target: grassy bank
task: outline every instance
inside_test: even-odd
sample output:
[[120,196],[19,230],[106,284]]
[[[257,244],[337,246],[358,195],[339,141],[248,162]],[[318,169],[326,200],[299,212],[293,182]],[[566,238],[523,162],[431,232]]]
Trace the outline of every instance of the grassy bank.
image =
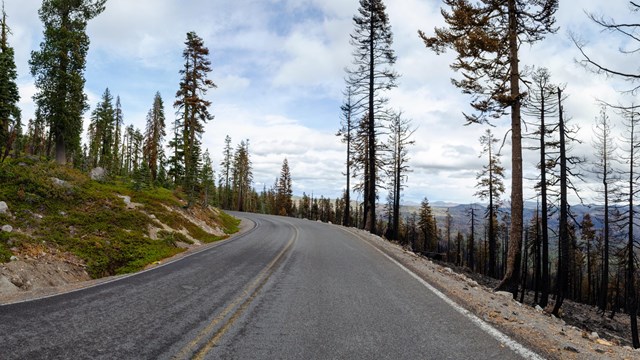
[[[8,262],[13,255],[18,256],[22,250],[34,244],[50,246],[76,255],[85,262],[89,274],[94,278],[136,271],[151,263],[171,256],[183,251],[185,245],[196,241],[206,243],[221,240],[238,230],[238,220],[216,209],[195,206],[185,210],[185,202],[180,192],[159,188],[134,191],[130,183],[119,180],[101,182],[93,181],[85,174],[77,170],[47,162],[30,159],[6,160],[0,167],[0,201],[6,202],[9,208],[9,214],[0,214],[0,226],[9,225],[14,229],[10,232],[0,232],[0,262]],[[125,202],[125,196],[131,200],[128,206]]]

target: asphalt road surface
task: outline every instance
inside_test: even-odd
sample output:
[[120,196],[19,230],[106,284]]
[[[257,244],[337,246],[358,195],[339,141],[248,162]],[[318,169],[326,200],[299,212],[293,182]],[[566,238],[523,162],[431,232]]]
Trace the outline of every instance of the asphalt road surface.
[[155,269],[91,288],[39,300],[0,306],[0,359],[349,359],[517,359],[521,356],[491,336],[434,294],[419,281],[364,241],[337,226],[303,220],[246,214],[234,214],[254,221],[255,228],[207,250]]

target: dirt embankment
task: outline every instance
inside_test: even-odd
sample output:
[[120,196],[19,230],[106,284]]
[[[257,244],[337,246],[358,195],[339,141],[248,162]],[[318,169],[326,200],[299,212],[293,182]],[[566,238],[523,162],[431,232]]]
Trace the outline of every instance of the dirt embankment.
[[[110,276],[93,280],[87,271],[87,266],[83,260],[71,253],[62,251],[53,245],[44,243],[40,244],[23,244],[11,250],[14,254],[9,262],[0,264],[0,304],[5,304],[54,295],[92,286],[127,275]],[[150,264],[146,268],[158,266],[212,246],[216,246],[220,242],[204,243],[192,238],[184,228],[174,229],[154,218],[156,226],[148,229],[149,237],[156,240],[156,235],[159,230],[179,233],[190,239],[190,243],[178,243],[177,245],[186,250],[176,255]],[[180,208],[176,208],[171,210],[177,212],[209,234],[223,234],[219,227],[212,223],[210,215],[201,209],[197,211],[186,211]],[[240,225],[240,233],[247,230],[252,224],[244,220]],[[135,208],[136,203],[131,203],[129,199],[123,198],[129,209]],[[210,211],[219,211],[215,209]]]

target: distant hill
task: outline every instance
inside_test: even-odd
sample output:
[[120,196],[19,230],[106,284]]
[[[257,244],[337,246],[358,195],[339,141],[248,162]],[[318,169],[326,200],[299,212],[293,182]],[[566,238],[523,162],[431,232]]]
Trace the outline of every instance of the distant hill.
[[[453,232],[461,231],[464,235],[469,232],[471,219],[470,210],[473,206],[478,217],[477,224],[482,227],[484,223],[485,212],[488,205],[483,203],[465,204],[457,204],[446,202],[438,201],[430,204],[435,215],[437,223],[439,228],[444,228],[448,210],[452,218],[452,226]],[[603,206],[599,205],[585,205],[577,204],[570,207],[574,219],[578,222],[581,222],[585,214],[591,214],[594,225],[596,229],[601,229],[603,224],[601,215],[603,211]],[[537,206],[536,202],[525,202],[523,213],[525,226],[535,217]],[[405,218],[413,213],[418,213],[420,208],[419,204],[410,204],[401,206],[401,215]],[[558,224],[558,214],[556,209],[550,209],[549,224],[550,229],[557,228]],[[503,214],[510,212],[509,202],[499,208],[499,212]]]

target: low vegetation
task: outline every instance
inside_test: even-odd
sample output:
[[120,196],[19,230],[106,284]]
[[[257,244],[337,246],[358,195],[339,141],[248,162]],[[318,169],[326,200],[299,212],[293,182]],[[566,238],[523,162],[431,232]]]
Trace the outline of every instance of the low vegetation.
[[152,263],[184,251],[187,246],[196,242],[209,243],[223,239],[238,230],[238,220],[216,209],[193,206],[187,208],[184,194],[177,190],[158,188],[135,190],[130,181],[116,179],[104,182],[94,181],[80,171],[53,163],[25,158],[0,163],[0,201],[4,201],[9,207],[8,213],[0,214],[0,226],[10,225],[13,230],[0,232],[0,262],[7,262],[31,245],[45,244],[73,254],[84,260],[89,274],[94,278],[137,271]]

